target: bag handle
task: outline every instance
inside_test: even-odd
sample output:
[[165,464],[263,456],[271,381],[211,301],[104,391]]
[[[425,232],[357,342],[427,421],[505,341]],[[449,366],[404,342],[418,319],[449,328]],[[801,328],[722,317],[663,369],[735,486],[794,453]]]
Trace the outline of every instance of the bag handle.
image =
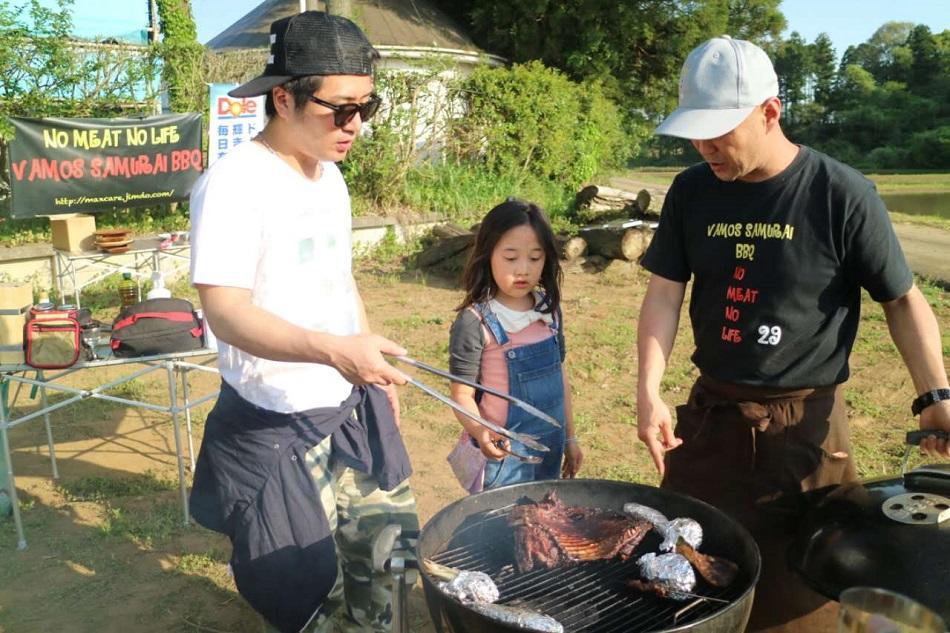
[[193,322],[195,317],[193,313],[185,312],[143,312],[134,314],[117,321],[113,326],[113,330],[123,328],[132,325],[142,318],[159,318],[179,322]]

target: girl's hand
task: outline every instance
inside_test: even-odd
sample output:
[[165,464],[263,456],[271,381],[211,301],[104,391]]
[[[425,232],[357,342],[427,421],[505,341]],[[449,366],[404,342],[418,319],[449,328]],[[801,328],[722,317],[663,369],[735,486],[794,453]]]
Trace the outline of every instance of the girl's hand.
[[503,459],[508,454],[495,443],[500,444],[505,447],[509,447],[509,441],[505,438],[481,425],[474,433],[470,433],[477,442],[484,456],[489,459],[497,461]]
[[579,472],[584,458],[583,453],[576,439],[566,442],[565,446],[563,463],[562,468],[562,478],[569,479],[573,479]]

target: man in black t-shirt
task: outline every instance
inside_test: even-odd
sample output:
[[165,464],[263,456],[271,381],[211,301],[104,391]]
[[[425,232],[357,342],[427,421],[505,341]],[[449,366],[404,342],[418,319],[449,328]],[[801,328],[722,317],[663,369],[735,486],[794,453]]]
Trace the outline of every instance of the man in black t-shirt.
[[[692,51],[683,66],[678,107],[659,127],[656,133],[688,138],[705,161],[677,175],[667,195],[657,233],[642,262],[652,275],[639,317],[638,435],[650,451],[665,486],[699,497],[730,513],[752,531],[762,551],[763,565],[749,630],[833,631],[835,611],[787,572],[783,554],[800,516],[798,493],[856,478],[840,385],[848,378],[848,360],[858,327],[861,288],[882,305],[892,337],[908,367],[918,398],[913,402],[922,429],[950,431],[950,394],[936,319],[913,280],[883,204],[872,183],[856,171],[820,153],[790,142],[781,131],[777,78],[768,56],[753,44],[726,36],[709,40]],[[686,405],[678,407],[675,433],[670,410],[661,398],[660,384],[675,338],[686,286],[692,280],[690,312],[695,348],[692,358],[701,373]],[[930,457],[950,458],[949,442],[932,435],[920,445]]]

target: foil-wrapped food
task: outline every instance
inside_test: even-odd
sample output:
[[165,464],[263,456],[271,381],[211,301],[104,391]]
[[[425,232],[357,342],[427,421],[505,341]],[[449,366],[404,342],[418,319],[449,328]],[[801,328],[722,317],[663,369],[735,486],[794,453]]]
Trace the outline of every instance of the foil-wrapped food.
[[702,528],[698,522],[693,519],[686,517],[677,518],[670,520],[662,513],[651,507],[636,503],[628,503],[623,506],[624,513],[634,519],[650,523],[652,527],[663,539],[659,547],[661,551],[670,552],[674,551],[679,540],[682,539],[695,549],[699,548],[703,538]]
[[518,606],[494,604],[475,604],[469,606],[475,611],[493,620],[515,628],[538,633],[563,633],[564,629],[562,624],[550,616],[536,611]]
[[[659,547],[660,551],[674,553],[680,558],[668,560],[670,565],[682,565],[681,560],[691,564],[707,583],[716,587],[726,587],[732,583],[738,572],[738,566],[727,559],[699,552],[698,549],[703,540],[703,531],[701,525],[692,518],[682,517],[670,520],[662,513],[651,507],[636,503],[628,503],[623,506],[623,512],[634,520],[647,522],[663,539]],[[629,584],[639,589],[652,591],[661,595],[666,595],[649,584],[653,579],[647,579],[647,583],[633,579]],[[652,565],[656,564],[649,558],[646,564]]]
[[422,568],[431,576],[438,580],[438,585],[441,591],[463,603],[468,604],[493,603],[499,599],[500,595],[498,588],[490,576],[482,572],[461,570],[439,564],[429,559],[424,559]]
[[435,579],[438,587],[446,595],[454,598],[474,611],[495,621],[517,628],[536,633],[563,633],[563,626],[554,618],[529,608],[518,605],[502,604],[494,604],[500,597],[500,592],[491,577],[483,572],[462,570],[442,565],[430,559],[425,559],[422,566],[424,571]]
[[678,600],[685,600],[694,596],[693,591],[696,585],[696,577],[689,561],[681,555],[676,553],[659,554],[649,553],[639,558],[637,562],[642,579],[634,579],[628,580],[628,585],[639,590],[652,592],[662,597]]

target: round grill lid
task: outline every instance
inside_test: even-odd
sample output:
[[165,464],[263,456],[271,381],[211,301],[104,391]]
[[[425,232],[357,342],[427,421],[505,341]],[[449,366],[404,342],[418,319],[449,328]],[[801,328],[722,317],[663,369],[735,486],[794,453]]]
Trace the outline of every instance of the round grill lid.
[[950,464],[939,464],[917,468],[903,477],[848,484],[830,488],[806,516],[797,540],[790,551],[790,563],[814,589],[834,601],[843,590],[853,586],[874,586],[892,590],[915,599],[937,612],[945,619],[950,619],[950,601],[946,598],[950,580],[950,521],[944,505],[950,497]]

